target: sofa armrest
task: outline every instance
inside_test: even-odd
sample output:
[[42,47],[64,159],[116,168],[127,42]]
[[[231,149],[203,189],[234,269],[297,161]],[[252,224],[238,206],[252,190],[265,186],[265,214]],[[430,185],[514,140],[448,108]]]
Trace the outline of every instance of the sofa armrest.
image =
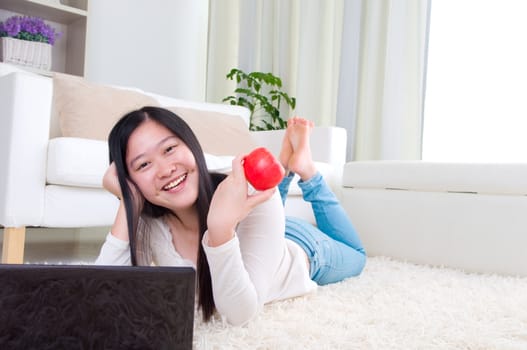
[[0,224],[6,227],[16,227],[34,225],[39,225],[42,219],[44,207],[44,196],[46,177],[46,160],[52,99],[52,81],[48,78],[28,73],[17,72],[0,77],[0,162],[4,170],[0,173]]
[[[346,161],[346,151],[347,135],[345,129],[340,127],[315,127],[310,138],[313,159],[318,162],[331,164],[334,166],[342,167]],[[258,145],[267,147],[277,157],[280,151],[285,130],[270,130],[268,131],[255,131],[251,132],[252,137]]]

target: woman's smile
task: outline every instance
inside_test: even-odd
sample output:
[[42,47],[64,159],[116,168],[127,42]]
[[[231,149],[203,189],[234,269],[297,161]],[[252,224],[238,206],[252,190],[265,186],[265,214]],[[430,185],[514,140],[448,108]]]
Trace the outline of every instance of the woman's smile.
[[185,173],[176,178],[176,179],[170,182],[166,185],[163,188],[164,191],[170,191],[179,189],[179,188],[183,186],[180,186],[186,179],[188,175],[189,174]]

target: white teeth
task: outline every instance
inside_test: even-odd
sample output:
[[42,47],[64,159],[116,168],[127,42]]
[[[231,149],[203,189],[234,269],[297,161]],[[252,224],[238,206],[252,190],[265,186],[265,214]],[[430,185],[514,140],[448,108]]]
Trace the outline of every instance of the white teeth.
[[169,190],[174,188],[178,186],[181,182],[185,180],[187,176],[187,174],[183,174],[183,175],[179,177],[174,181],[170,183],[163,187],[163,190]]

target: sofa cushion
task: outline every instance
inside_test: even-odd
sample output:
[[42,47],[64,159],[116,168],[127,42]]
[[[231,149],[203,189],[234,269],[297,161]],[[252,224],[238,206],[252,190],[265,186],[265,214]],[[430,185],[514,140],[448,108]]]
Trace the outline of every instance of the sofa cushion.
[[128,112],[148,105],[157,106],[158,102],[153,98],[148,96],[137,90],[120,88],[92,83],[80,77],[58,73],[53,74],[53,113],[57,114],[62,137],[76,137],[101,140],[106,140],[111,129],[118,119]]
[[251,136],[248,127],[243,119],[232,115],[218,112],[208,111],[185,107],[166,107],[170,110],[175,113],[187,122],[199,140],[204,152],[216,155],[225,155],[230,156],[242,153],[248,153],[257,146]]
[[[110,86],[91,83],[82,78],[65,74],[55,73],[53,77],[53,111],[58,117],[60,133],[63,137],[73,137],[100,140],[106,140],[113,125],[127,112],[140,108],[146,105],[155,106],[161,106],[155,98],[135,89],[119,88]],[[256,146],[249,133],[248,127],[241,116],[213,111],[198,108],[177,106],[178,107],[165,107],[180,116],[188,123],[198,138],[205,152],[217,155],[232,155],[249,152]],[[52,130],[52,136],[57,136]]]
[[527,163],[454,163],[415,161],[354,161],[344,165],[343,186],[353,188],[366,188],[395,189],[440,192],[462,192],[488,194],[508,194],[527,195]]
[[109,164],[109,156],[107,141],[96,140],[81,138],[61,137],[59,138],[50,139],[48,146],[47,183],[50,184],[72,186],[102,188],[102,178]]
[[[109,163],[109,157],[108,146],[106,141],[78,138],[61,137],[50,139],[48,147],[47,184],[70,186],[94,188],[102,188],[102,179]],[[205,153],[205,158],[209,171],[226,173],[231,170],[233,156],[218,156]]]

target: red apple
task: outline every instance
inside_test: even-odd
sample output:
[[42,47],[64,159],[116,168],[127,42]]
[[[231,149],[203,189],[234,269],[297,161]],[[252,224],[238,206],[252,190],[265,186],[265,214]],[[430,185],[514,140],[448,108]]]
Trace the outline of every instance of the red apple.
[[245,176],[249,183],[257,190],[265,190],[273,187],[279,184],[285,174],[285,170],[280,163],[266,147],[260,147],[255,149],[245,157],[243,163]]

